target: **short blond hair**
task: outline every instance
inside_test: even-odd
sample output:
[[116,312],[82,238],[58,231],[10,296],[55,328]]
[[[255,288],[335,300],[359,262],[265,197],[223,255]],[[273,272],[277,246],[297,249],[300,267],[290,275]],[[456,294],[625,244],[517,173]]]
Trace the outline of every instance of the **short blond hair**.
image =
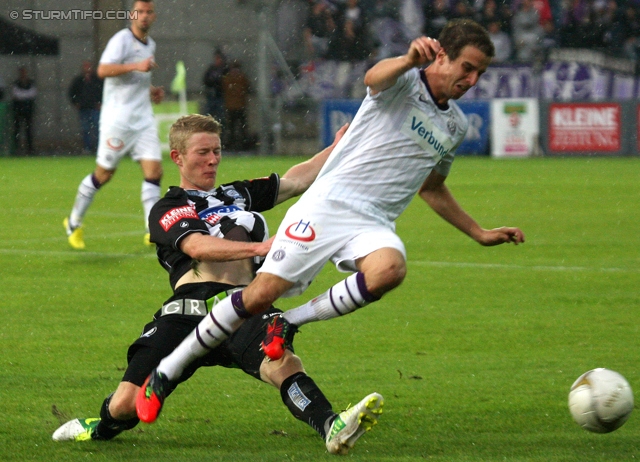
[[210,115],[190,114],[179,118],[170,128],[169,137],[169,146],[171,150],[176,150],[182,153],[186,152],[188,140],[194,133],[209,133],[221,135],[221,124]]

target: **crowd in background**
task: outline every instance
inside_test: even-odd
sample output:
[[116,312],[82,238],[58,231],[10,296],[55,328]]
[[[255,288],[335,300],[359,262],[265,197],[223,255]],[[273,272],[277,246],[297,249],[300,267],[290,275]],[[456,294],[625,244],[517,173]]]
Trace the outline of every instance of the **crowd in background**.
[[404,53],[411,40],[421,35],[436,37],[449,19],[465,17],[475,19],[488,29],[496,47],[495,62],[540,63],[550,49],[560,47],[593,49],[603,51],[613,56],[635,60],[640,57],[640,0],[309,0],[309,14],[303,31],[308,58],[347,61],[356,61],[372,57],[379,59]]

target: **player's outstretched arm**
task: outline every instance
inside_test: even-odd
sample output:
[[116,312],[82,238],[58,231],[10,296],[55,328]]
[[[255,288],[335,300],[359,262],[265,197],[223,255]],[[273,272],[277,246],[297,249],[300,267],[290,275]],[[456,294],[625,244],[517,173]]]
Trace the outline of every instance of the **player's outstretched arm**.
[[372,95],[389,88],[395,84],[400,76],[412,68],[422,66],[434,60],[436,56],[441,49],[439,41],[435,39],[423,36],[412,41],[407,54],[398,57],[385,59],[380,61],[369,70],[365,75],[364,82]]
[[310,159],[292,167],[282,176],[276,204],[283,202],[293,197],[299,196],[309,188],[317,176],[320,170],[335,147],[342,138],[348,128],[349,124],[344,124],[336,133],[333,143]]
[[470,237],[483,246],[492,246],[507,243],[519,244],[525,241],[524,233],[519,228],[513,227],[503,227],[492,229],[484,229],[459,205],[444,182],[446,177],[433,170],[428,178],[424,182],[419,192],[420,197],[437,213],[446,221]]
[[273,237],[263,242],[248,242],[234,241],[205,234],[193,233],[183,239],[180,243],[180,247],[183,252],[194,259],[201,261],[214,261],[219,262],[241,260],[258,256],[263,257],[267,254],[273,242]]

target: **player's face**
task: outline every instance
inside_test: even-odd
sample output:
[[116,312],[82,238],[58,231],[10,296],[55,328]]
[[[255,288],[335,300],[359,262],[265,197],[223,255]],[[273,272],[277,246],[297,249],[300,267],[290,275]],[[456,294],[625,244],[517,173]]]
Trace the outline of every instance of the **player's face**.
[[221,158],[221,143],[219,135],[211,133],[195,133],[188,139],[186,153],[179,153],[173,150],[171,154],[173,160],[179,166],[181,177],[181,182],[180,186],[185,189],[196,189],[206,191],[210,190],[215,186],[217,171]]
[[133,6],[132,11],[133,16],[131,20],[132,27],[137,29],[144,33],[148,32],[156,18],[154,2],[146,2],[136,1]]
[[480,77],[486,70],[491,62],[491,58],[487,56],[476,47],[468,45],[463,48],[457,59],[453,61],[449,61],[448,57],[445,58],[446,74],[445,84],[443,89],[448,99],[457,99],[464,95],[468,89],[476,85]]

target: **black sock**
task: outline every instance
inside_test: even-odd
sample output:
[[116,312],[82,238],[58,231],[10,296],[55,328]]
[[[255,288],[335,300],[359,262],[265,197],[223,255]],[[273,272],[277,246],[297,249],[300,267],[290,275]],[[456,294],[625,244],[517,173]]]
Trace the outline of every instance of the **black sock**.
[[118,420],[113,418],[110,413],[108,408],[113,394],[111,394],[103,402],[100,412],[100,416],[101,420],[92,435],[92,439],[97,440],[110,440],[122,432],[122,431],[132,429],[139,423],[139,419],[136,417],[126,420]]
[[332,406],[312,379],[302,372],[298,372],[284,380],[280,389],[282,400],[294,417],[308,424],[321,435],[324,440],[326,438],[325,423],[336,415],[333,411]]

